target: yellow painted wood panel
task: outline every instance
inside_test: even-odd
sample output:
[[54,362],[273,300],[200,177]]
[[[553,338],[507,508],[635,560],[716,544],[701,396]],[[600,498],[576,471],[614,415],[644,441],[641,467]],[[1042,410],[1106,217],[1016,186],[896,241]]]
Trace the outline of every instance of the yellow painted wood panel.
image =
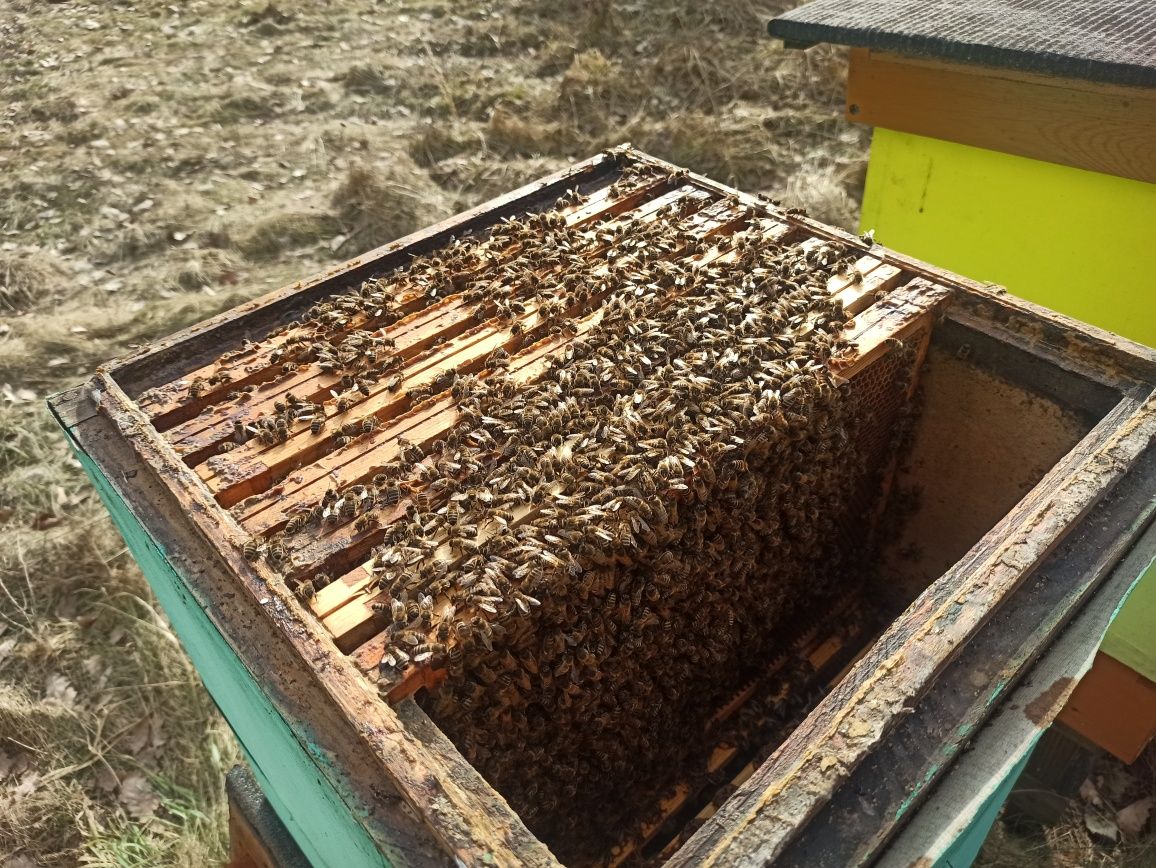
[[862,229],[875,229],[878,242],[979,280],[1002,284],[1012,293],[1148,345],[1156,345],[1156,185],[882,128],[875,128],[861,219]]

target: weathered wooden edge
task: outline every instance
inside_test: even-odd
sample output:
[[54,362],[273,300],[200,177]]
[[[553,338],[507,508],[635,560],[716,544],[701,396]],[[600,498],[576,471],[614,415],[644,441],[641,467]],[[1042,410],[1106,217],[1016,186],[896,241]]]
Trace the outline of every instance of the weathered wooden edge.
[[868,865],[882,846],[912,817],[979,728],[1006,699],[1008,693],[1071,620],[1147,529],[1156,513],[1156,449],[1150,443],[1120,482],[1073,526],[1062,543],[1047,556],[939,674],[933,686],[887,736],[886,743],[855,770],[849,786],[843,786],[779,859],[784,866],[817,864]]
[[[399,798],[376,780],[357,779],[359,766],[348,766],[340,728],[347,726],[329,705],[313,703],[309,694],[288,694],[253,670],[261,667],[294,679],[304,664],[254,629],[255,619],[235,619],[226,630],[220,615],[235,594],[225,571],[214,565],[212,549],[178,524],[156,519],[180,511],[171,493],[159,480],[139,470],[139,461],[108,419],[95,414],[76,426],[62,425],[73,450],[157,596],[213,698],[224,709],[270,799],[286,819],[294,823],[300,845],[318,866],[334,865],[333,854],[339,845],[343,866],[420,865],[440,864],[440,850],[415,817],[405,812]],[[237,648],[255,649],[243,656]]]
[[[510,209],[520,209],[542,200],[552,188],[563,192],[568,186],[620,167],[626,150],[619,147],[610,149],[441,221],[304,279],[282,287],[148,345],[107,365],[126,391],[133,395],[173,378],[168,376],[168,364],[177,359],[182,367],[200,355],[220,355],[220,337],[213,337],[207,350],[202,344],[218,329],[228,327],[234,330],[268,330],[323,296],[373,274],[405,264],[405,257],[413,255],[426,247],[442,243],[453,235],[494,222]],[[291,309],[284,305],[289,301],[295,302]]]
[[[140,466],[168,489],[177,504],[163,514],[169,524],[181,524],[187,545],[206,546],[221,578],[236,577],[226,603],[215,613],[224,632],[238,626],[253,634],[263,656],[275,642],[283,652],[275,668],[258,667],[263,680],[285,701],[307,705],[311,718],[326,705],[355,730],[355,742],[342,745],[350,771],[392,786],[418,815],[423,818],[446,853],[466,864],[497,860],[498,864],[557,865],[555,858],[527,829],[503,798],[482,781],[476,771],[457,753],[435,756],[413,737],[371,684],[338,649],[275,574],[265,566],[251,564],[240,555],[245,536],[233,522],[219,522],[220,510],[207,490],[154,430],[148,420],[106,371],[96,373],[91,384],[100,414],[111,421],[137,456]],[[296,655],[291,676],[284,670],[292,653]],[[257,650],[251,642],[245,647],[251,661]],[[475,786],[463,787],[462,780],[474,781]]]
[[955,761],[951,776],[942,780],[912,819],[887,846],[875,864],[880,868],[906,868],[946,864],[942,860],[956,856],[957,843],[967,832],[974,818],[994,819],[1023,762],[1027,760],[1040,734],[1057,718],[1080,679],[1087,672],[1097,647],[1119,608],[1119,603],[1156,559],[1156,525],[1150,525],[1063,632],[1032,667],[996,713],[972,738],[967,751]]
[[1074,523],[1119,481],[1156,434],[1156,393],[1142,400],[1129,395],[1068,454],[972,550],[919,597],[847,675],[726,805],[679,850],[669,865],[725,865],[769,862],[776,858],[868,754],[873,751],[946,665],[1028,574],[1063,539]]

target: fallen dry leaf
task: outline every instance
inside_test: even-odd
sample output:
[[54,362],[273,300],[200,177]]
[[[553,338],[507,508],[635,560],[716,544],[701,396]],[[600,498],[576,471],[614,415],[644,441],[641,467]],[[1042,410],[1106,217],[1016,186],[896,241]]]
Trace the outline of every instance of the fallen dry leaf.
[[1086,803],[1097,807],[1103,804],[1102,799],[1096,786],[1090,778],[1086,778],[1079,788],[1079,797]]
[[1119,830],[1114,820],[1102,814],[1089,805],[1084,812],[1084,820],[1087,830],[1094,835],[1116,842],[1119,838]]
[[160,805],[161,800],[146,777],[138,772],[129,775],[123,779],[118,800],[133,818],[139,821],[151,817]]
[[16,787],[11,790],[12,796],[16,801],[36,791],[39,786],[42,775],[36,771],[31,771],[24,775],[24,776]]
[[1110,766],[1103,768],[1096,778],[1097,789],[1106,801],[1112,804],[1122,804],[1126,796],[1135,792],[1138,782],[1136,776],[1124,766],[1119,764],[1111,764]]
[[95,784],[101,791],[110,793],[116,790],[120,783],[116,775],[110,767],[105,763],[100,763],[96,765],[95,778]]
[[45,688],[45,700],[54,701],[66,707],[71,707],[76,703],[77,691],[72,686],[67,677],[59,673],[51,673],[46,677]]
[[1121,832],[1127,835],[1138,836],[1147,824],[1153,807],[1154,798],[1150,796],[1135,801],[1116,813],[1116,824]]
[[150,731],[150,724],[147,718],[141,720],[127,732],[122,741],[121,747],[128,753],[135,756],[141,752],[149,741]]
[[54,515],[51,513],[45,512],[39,514],[32,522],[32,529],[42,531],[60,526],[65,521],[62,517]]

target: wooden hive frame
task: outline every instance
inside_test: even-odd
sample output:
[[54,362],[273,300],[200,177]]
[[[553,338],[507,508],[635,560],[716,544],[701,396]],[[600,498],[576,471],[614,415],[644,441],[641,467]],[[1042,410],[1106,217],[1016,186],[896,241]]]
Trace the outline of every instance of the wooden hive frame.
[[[435,401],[412,410],[387,389],[376,389],[357,413],[377,413],[386,424],[339,458],[304,437],[215,461],[212,447],[224,437],[224,421],[197,415],[205,403],[182,400],[191,378],[218,370],[222,349],[238,350],[228,387],[271,382],[266,371],[275,361],[261,344],[246,350],[242,342],[265,336],[317,302],[505,217],[548,206],[575,186],[589,194],[568,220],[646,219],[656,201],[684,203],[681,211],[707,236],[740,220],[759,219],[766,232],[805,243],[833,241],[861,251],[860,279],[830,287],[857,316],[854,355],[841,360],[840,374],[850,378],[880,358],[890,345],[943,316],[1119,395],[1117,406],[956,568],[936,582],[841,679],[836,688],[673,859],[682,864],[727,863],[782,854],[863,763],[885,746],[884,736],[903,721],[915,699],[935,689],[963,645],[983,635],[983,627],[1075,526],[1146,457],[1156,424],[1152,387],[1156,364],[1154,353],[859,239],[708,180],[673,168],[624,145],[298,284],[255,300],[102,368],[88,384],[52,398],[51,405],[80,457],[251,758],[279,812],[300,824],[303,846],[318,865],[340,852],[346,864],[430,864],[452,856],[463,863],[556,864],[550,853],[406,695],[431,679],[429,669],[416,667],[383,702],[365,673],[376,666],[373,621],[359,564],[369,545],[340,530],[300,558],[293,580],[335,559],[349,568],[305,610],[277,574],[241,556],[245,539],[283,524],[286,479],[295,497],[315,496],[338,473],[347,485],[379,465],[400,432],[428,438],[444,428],[449,403]],[[418,306],[395,330],[410,384],[433,381],[447,358],[475,371],[509,335],[472,328],[451,296],[430,307]],[[654,168],[656,182],[619,197],[608,191],[626,165]],[[529,376],[564,339],[545,334],[510,365]],[[276,387],[324,392],[330,384],[312,370],[290,370]],[[1032,662],[1026,657],[1006,676],[1005,688]],[[541,325],[535,310],[522,315],[528,332]],[[304,791],[323,792],[323,806],[305,799]],[[227,511],[262,493],[236,516]]]

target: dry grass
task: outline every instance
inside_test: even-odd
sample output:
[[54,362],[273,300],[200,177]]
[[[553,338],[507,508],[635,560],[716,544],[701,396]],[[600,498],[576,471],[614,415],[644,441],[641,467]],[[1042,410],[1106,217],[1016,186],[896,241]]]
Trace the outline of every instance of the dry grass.
[[787,53],[763,37],[765,18],[778,6],[731,0],[445,2],[401,0],[374,12],[347,0],[86,4],[12,2],[0,23],[4,123],[0,125],[0,733],[0,865],[204,865],[222,855],[222,774],[236,750],[138,572],[41,405],[46,394],[81,381],[97,363],[544,174],[625,139],[750,190],[805,204],[826,219],[854,223],[866,135],[840,121],[843,56],[830,48]]
[[1119,811],[1139,800],[1156,796],[1156,743],[1152,743],[1135,762],[1127,766],[1105,753],[1096,763],[1089,780],[1095,787],[1098,804],[1086,803],[1082,797],[1074,797],[1068,803],[1060,820],[1052,826],[1041,829],[1033,823],[1004,815],[996,822],[975,863],[978,868],[1148,868],[1156,864],[1156,826],[1151,817],[1137,833],[1129,830],[1120,833],[1117,842],[1090,833],[1087,815],[1112,820]]
[[60,300],[68,291],[68,271],[52,253],[45,251],[34,250],[18,252],[0,251],[0,313],[19,313],[35,309],[43,309]]
[[114,530],[46,416],[35,403],[11,406],[0,423],[0,470],[4,483],[0,506],[0,650],[0,779],[0,855],[22,854],[43,865],[109,865],[202,864],[223,854],[220,779],[237,750]]
[[376,247],[406,235],[449,215],[448,201],[442,190],[407,155],[399,154],[386,163],[357,163],[350,167],[342,183],[332,195],[333,205],[346,229],[348,243],[360,249]]

